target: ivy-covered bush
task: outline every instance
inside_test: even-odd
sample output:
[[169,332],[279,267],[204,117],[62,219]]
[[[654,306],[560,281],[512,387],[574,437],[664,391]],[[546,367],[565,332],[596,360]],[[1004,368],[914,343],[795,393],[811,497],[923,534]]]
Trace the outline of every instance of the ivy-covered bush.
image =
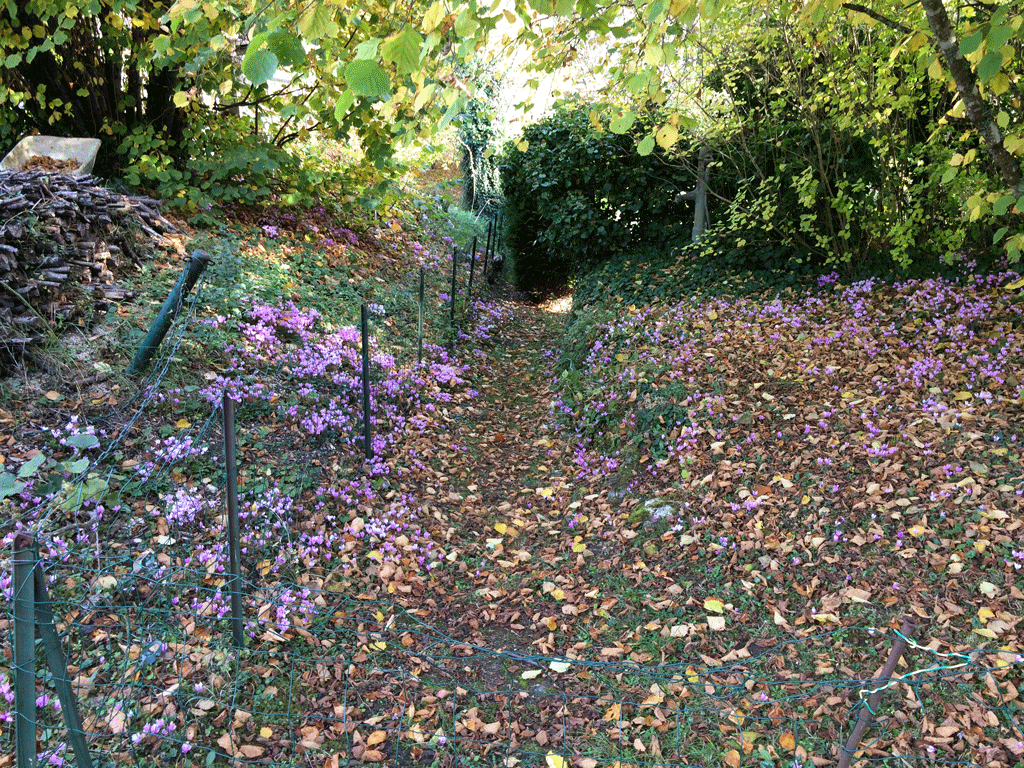
[[674,202],[678,192],[694,187],[694,175],[689,171],[696,159],[696,144],[683,139],[675,145],[672,158],[659,147],[645,157],[638,153],[636,144],[646,134],[639,121],[633,129],[620,134],[597,128],[604,110],[598,106],[565,103],[550,116],[528,127],[520,139],[506,144],[499,167],[506,203],[506,240],[515,282],[520,289],[537,294],[566,282],[579,271],[600,263],[617,253],[644,248],[673,249],[689,241],[692,223],[692,204]]

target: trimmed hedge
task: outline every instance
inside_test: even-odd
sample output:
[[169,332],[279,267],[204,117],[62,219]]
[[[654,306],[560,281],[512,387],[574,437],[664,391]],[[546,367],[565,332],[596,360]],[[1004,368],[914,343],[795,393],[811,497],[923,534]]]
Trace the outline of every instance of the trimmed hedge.
[[689,242],[692,223],[692,203],[675,203],[676,194],[695,185],[694,175],[684,165],[695,166],[697,146],[684,137],[673,149],[674,160],[659,148],[646,157],[637,153],[636,144],[648,131],[638,122],[629,133],[617,134],[596,128],[595,121],[604,108],[592,105],[562,104],[548,117],[526,128],[520,140],[506,143],[499,167],[506,203],[506,243],[517,288],[538,295],[571,281],[575,275],[620,253],[637,248],[675,249]]

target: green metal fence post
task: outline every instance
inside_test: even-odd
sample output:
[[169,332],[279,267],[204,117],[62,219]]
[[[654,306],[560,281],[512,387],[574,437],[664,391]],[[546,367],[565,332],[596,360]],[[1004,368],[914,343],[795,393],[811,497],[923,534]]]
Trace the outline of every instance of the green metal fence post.
[[37,759],[36,748],[36,697],[35,636],[35,585],[33,574],[36,564],[33,538],[21,532],[14,540],[14,636],[13,663],[15,679],[15,731],[17,768],[35,768]]
[[35,615],[48,665],[56,688],[64,720],[69,733],[69,738],[78,768],[92,768],[92,762],[87,746],[82,722],[67,670],[67,661],[62,649],[56,628],[51,604],[48,597],[45,578],[42,568],[37,564],[34,570],[35,604]]
[[141,345],[127,369],[127,375],[132,376],[140,374],[146,369],[171,325],[181,306],[210,261],[208,254],[198,248],[192,254],[184,270],[162,306]]
[[242,603],[240,563],[240,538],[238,504],[237,468],[235,424],[235,402],[226,391],[222,399],[223,410],[223,423],[225,447],[226,481],[229,551],[229,586],[232,632],[235,646],[240,649],[244,648],[244,635]]

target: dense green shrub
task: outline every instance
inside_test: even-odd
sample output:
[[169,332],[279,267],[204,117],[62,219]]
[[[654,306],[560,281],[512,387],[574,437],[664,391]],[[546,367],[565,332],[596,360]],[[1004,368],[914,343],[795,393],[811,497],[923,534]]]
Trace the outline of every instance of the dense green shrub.
[[[872,30],[831,19],[826,28],[811,30],[767,18],[747,38],[712,62],[704,86],[726,96],[725,118],[715,122],[715,145],[726,148],[722,162],[735,168],[739,184],[718,227],[719,239],[710,241],[707,255],[720,261],[723,270],[797,271],[828,265],[848,274],[907,268],[913,262],[954,256],[966,239],[991,242],[992,234],[967,226],[960,211],[970,189],[977,187],[977,178],[950,180],[948,172],[957,130],[945,117],[953,102],[945,86],[928,75],[927,61],[906,53],[890,58],[897,34],[881,25]],[[822,38],[846,41],[830,47],[816,44]]]
[[[647,156],[640,156],[635,146],[646,130],[639,122],[633,130],[620,134],[596,129],[601,107],[564,103],[550,116],[526,128],[520,140],[506,143],[499,168],[506,202],[506,241],[517,286],[534,294],[568,281],[572,276],[617,254],[634,248],[653,247],[670,250],[689,241],[693,205],[675,202],[676,193],[694,186],[694,177],[685,164],[659,148]],[[684,138],[673,151],[694,163],[696,147]]]

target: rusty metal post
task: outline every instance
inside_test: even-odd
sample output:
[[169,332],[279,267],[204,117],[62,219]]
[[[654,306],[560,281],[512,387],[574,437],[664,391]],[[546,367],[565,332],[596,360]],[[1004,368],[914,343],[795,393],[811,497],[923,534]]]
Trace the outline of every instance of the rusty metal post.
[[913,618],[905,615],[900,632],[900,636],[896,641],[879,676],[873,682],[874,688],[867,700],[860,708],[858,719],[845,746],[840,749],[840,754],[837,768],[848,768],[866,730],[874,718],[886,683],[890,681],[901,657],[907,645],[905,638],[909,638],[916,626]]

